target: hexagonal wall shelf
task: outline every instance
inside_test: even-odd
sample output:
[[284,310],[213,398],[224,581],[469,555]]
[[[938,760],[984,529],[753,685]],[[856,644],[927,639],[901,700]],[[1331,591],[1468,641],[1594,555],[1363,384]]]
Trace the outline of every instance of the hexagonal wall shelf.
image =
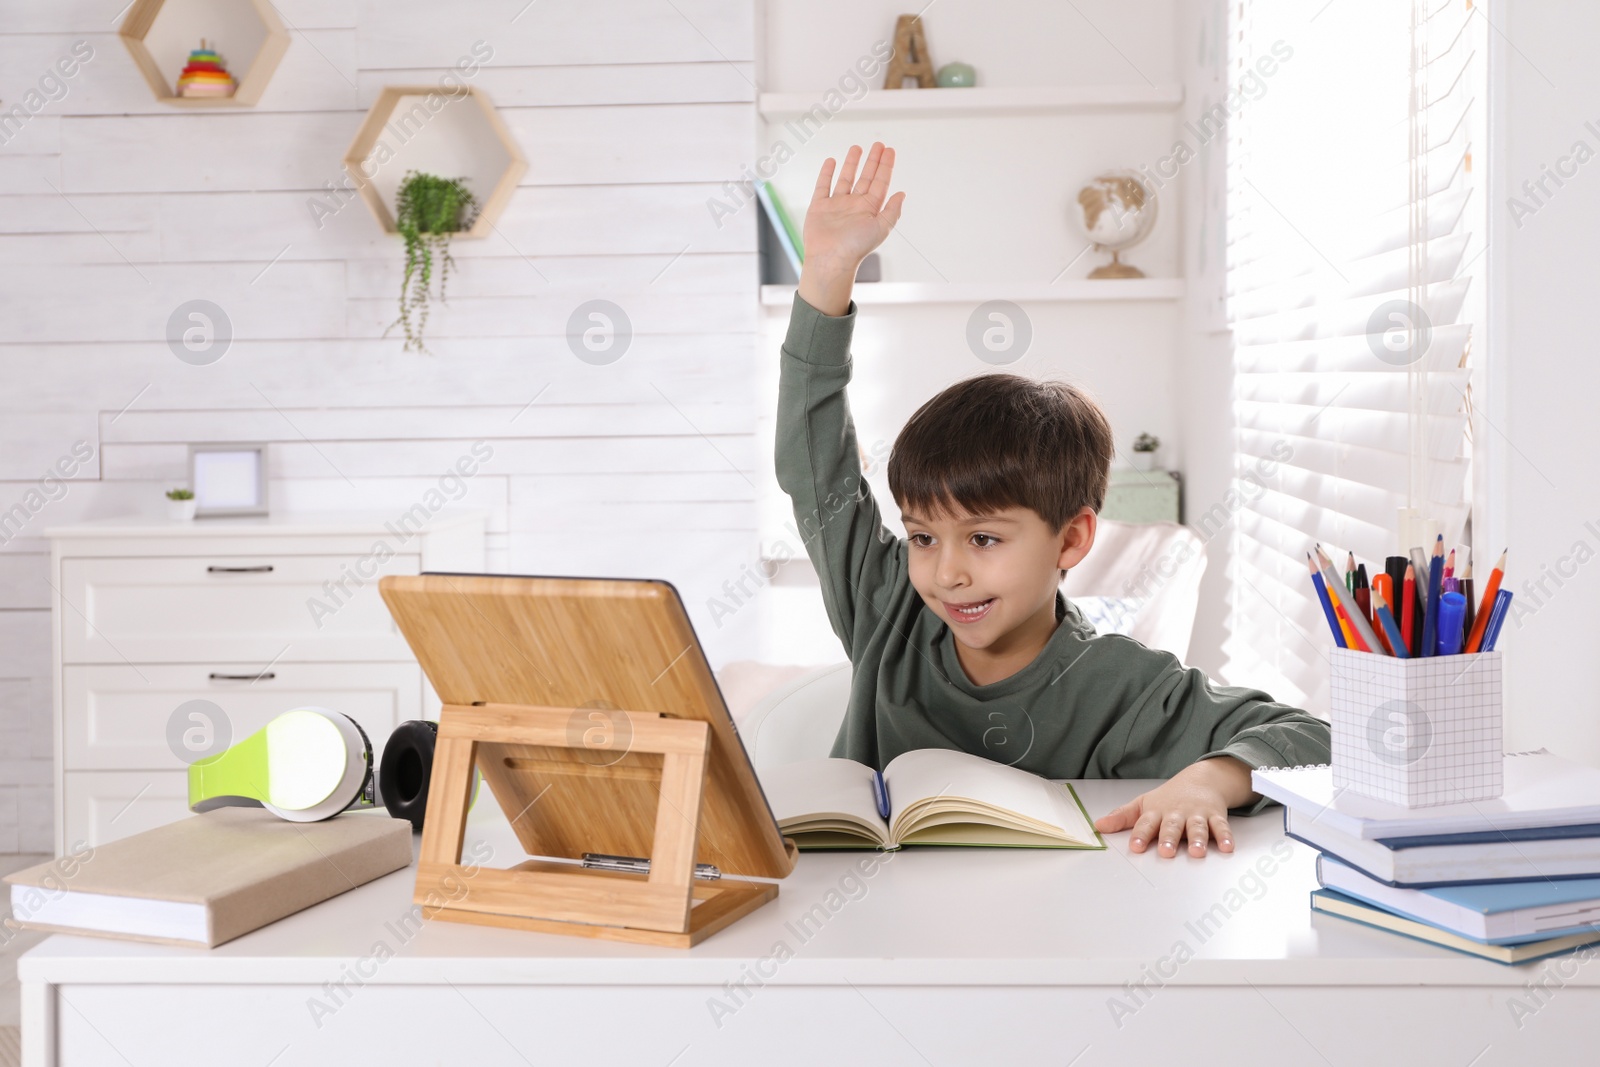
[[[157,99],[166,104],[185,107],[250,106],[256,103],[289,45],[288,32],[269,0],[135,0],[118,32]],[[238,86],[230,97],[183,97],[176,93],[176,80],[191,51],[199,47],[202,38],[221,55]]]
[[361,196],[386,232],[396,233],[394,211],[397,191],[408,169],[448,178],[463,178],[480,205],[475,225],[458,236],[482,237],[488,234],[528,166],[487,95],[473,86],[451,93],[436,85],[386,87],[380,93],[346,153],[344,163]]

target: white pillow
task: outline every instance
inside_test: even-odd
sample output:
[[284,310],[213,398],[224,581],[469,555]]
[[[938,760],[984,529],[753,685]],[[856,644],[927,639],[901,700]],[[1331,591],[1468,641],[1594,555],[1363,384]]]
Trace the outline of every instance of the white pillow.
[[1092,624],[1098,634],[1114,633],[1127,635],[1131,630],[1139,613],[1148,601],[1147,597],[1078,596],[1068,598]]

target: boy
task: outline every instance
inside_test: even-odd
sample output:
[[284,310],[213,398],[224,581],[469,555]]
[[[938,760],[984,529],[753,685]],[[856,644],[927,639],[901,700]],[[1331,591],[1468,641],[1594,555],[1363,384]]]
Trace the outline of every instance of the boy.
[[1161,777],[1169,780],[1095,821],[1103,833],[1131,829],[1132,852],[1159,840],[1158,855],[1172,857],[1185,836],[1192,856],[1204,856],[1208,839],[1232,852],[1228,813],[1255,814],[1270,801],[1251,789],[1250,768],[1328,762],[1329,726],[1252,688],[1212,686],[1201,671],[1123,635],[1100,635],[1059,592],[1060,580],[1091,548],[1113,453],[1110,425],[1097,405],[1070,385],[993,373],[961,381],[926,403],[904,428],[891,453],[888,479],[908,532],[904,541],[889,534],[861,474],[856,439],[844,392],[851,373],[852,285],[860,261],[884,239],[899,218],[904,191],[886,199],[895,153],[874,142],[857,179],[860,148],[852,145],[830,193],[834,159],[824,162],[804,224],[805,259],[781,360],[776,443],[777,481],[790,496],[821,586],[830,622],[846,647],[853,668],[850,704],[830,754],[881,767],[904,750],[929,747],[958,748],[1050,778]]

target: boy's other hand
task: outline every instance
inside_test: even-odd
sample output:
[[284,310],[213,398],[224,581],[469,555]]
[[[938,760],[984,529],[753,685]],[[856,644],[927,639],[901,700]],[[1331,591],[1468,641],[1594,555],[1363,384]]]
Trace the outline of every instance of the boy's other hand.
[[826,315],[843,315],[848,308],[855,275],[863,259],[883,242],[900,217],[905,192],[887,196],[894,165],[894,150],[874,141],[862,164],[860,147],[852,145],[834,182],[835,159],[829,157],[822,165],[803,225],[802,236],[805,252],[799,287],[801,297]]
[[1231,756],[1219,756],[1194,763],[1158,787],[1140,795],[1096,820],[1094,827],[1104,833],[1133,829],[1128,848],[1132,852],[1145,852],[1153,841],[1158,842],[1158,855],[1169,858],[1176,857],[1179,844],[1187,837],[1190,856],[1204,857],[1208,840],[1215,839],[1220,851],[1233,852],[1233,836],[1227,820],[1227,809],[1247,803],[1255,794],[1250,785],[1250,767]]

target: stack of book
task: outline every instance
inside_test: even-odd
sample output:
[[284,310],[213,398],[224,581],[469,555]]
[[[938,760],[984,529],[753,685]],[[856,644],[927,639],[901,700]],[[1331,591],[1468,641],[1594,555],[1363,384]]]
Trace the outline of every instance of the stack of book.
[[1600,942],[1600,771],[1567,760],[1542,749],[1505,754],[1503,795],[1497,799],[1412,808],[1334,789],[1330,765],[1255,769],[1252,787],[1284,805],[1285,834],[1318,850],[1317,875],[1321,888],[1310,894],[1313,909],[1503,963],[1516,964]]

